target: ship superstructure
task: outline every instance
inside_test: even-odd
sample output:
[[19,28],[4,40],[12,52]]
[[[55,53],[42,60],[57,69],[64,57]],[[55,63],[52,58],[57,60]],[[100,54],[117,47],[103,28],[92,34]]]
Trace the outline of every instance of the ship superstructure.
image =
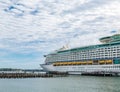
[[119,73],[120,71],[120,34],[116,34],[116,35],[105,37],[98,39],[103,43],[98,45],[94,45],[88,46],[75,48],[69,49],[67,49],[64,47],[59,50],[57,50],[54,52],[44,56],[46,57],[45,64],[40,65],[42,66],[44,70],[51,72],[67,72],[71,74],[76,74],[89,73],[98,72],[115,73]]

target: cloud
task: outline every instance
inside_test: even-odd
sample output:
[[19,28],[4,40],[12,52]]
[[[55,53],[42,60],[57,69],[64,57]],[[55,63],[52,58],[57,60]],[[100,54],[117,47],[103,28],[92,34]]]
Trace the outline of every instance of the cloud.
[[[11,57],[11,61],[17,61],[20,63],[23,59],[23,61],[27,61],[26,57],[28,60],[37,61],[39,57],[42,60],[38,62],[43,62],[43,55],[55,50],[61,47],[67,43],[72,47],[84,46],[87,45],[96,44],[100,44],[98,40],[101,37],[108,35],[114,34],[113,30],[119,30],[120,20],[120,15],[119,11],[120,5],[120,1],[118,0],[86,0],[79,0],[81,1],[75,0],[48,0],[5,0],[7,1],[1,0],[0,3],[0,54],[4,53],[3,58],[5,59],[2,61],[10,61],[7,58],[8,56]],[[18,57],[19,56],[23,57],[21,61],[17,60]],[[29,58],[32,57],[33,59]],[[17,56],[14,55],[16,54]]]

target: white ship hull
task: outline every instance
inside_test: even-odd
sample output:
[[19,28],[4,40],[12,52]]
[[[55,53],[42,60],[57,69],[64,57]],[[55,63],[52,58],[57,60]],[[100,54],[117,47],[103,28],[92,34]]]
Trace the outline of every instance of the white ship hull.
[[114,65],[115,64],[109,65],[79,65],[73,66],[75,65],[71,66],[53,66],[52,64],[48,65],[42,64],[44,65],[41,65],[43,69],[49,72],[68,72],[68,74],[75,74],[90,73],[96,73],[94,72],[105,73],[107,74],[112,73],[112,74],[115,73],[120,74],[120,64]]

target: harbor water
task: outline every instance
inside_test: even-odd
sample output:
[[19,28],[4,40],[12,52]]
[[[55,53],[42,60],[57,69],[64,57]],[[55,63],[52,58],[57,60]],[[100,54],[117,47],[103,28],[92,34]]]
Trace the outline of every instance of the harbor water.
[[47,78],[34,78],[12,79],[0,79],[0,92],[120,92],[120,77],[106,77],[90,76],[81,76],[76,75],[76,76],[61,77]]

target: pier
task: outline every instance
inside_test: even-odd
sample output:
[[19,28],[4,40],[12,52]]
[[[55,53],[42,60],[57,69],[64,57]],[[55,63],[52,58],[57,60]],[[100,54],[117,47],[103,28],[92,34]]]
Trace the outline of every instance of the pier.
[[108,71],[100,71],[98,72],[84,72],[80,75],[91,76],[112,76],[119,77],[120,75],[119,76],[120,72],[114,72],[110,71],[112,72]]

